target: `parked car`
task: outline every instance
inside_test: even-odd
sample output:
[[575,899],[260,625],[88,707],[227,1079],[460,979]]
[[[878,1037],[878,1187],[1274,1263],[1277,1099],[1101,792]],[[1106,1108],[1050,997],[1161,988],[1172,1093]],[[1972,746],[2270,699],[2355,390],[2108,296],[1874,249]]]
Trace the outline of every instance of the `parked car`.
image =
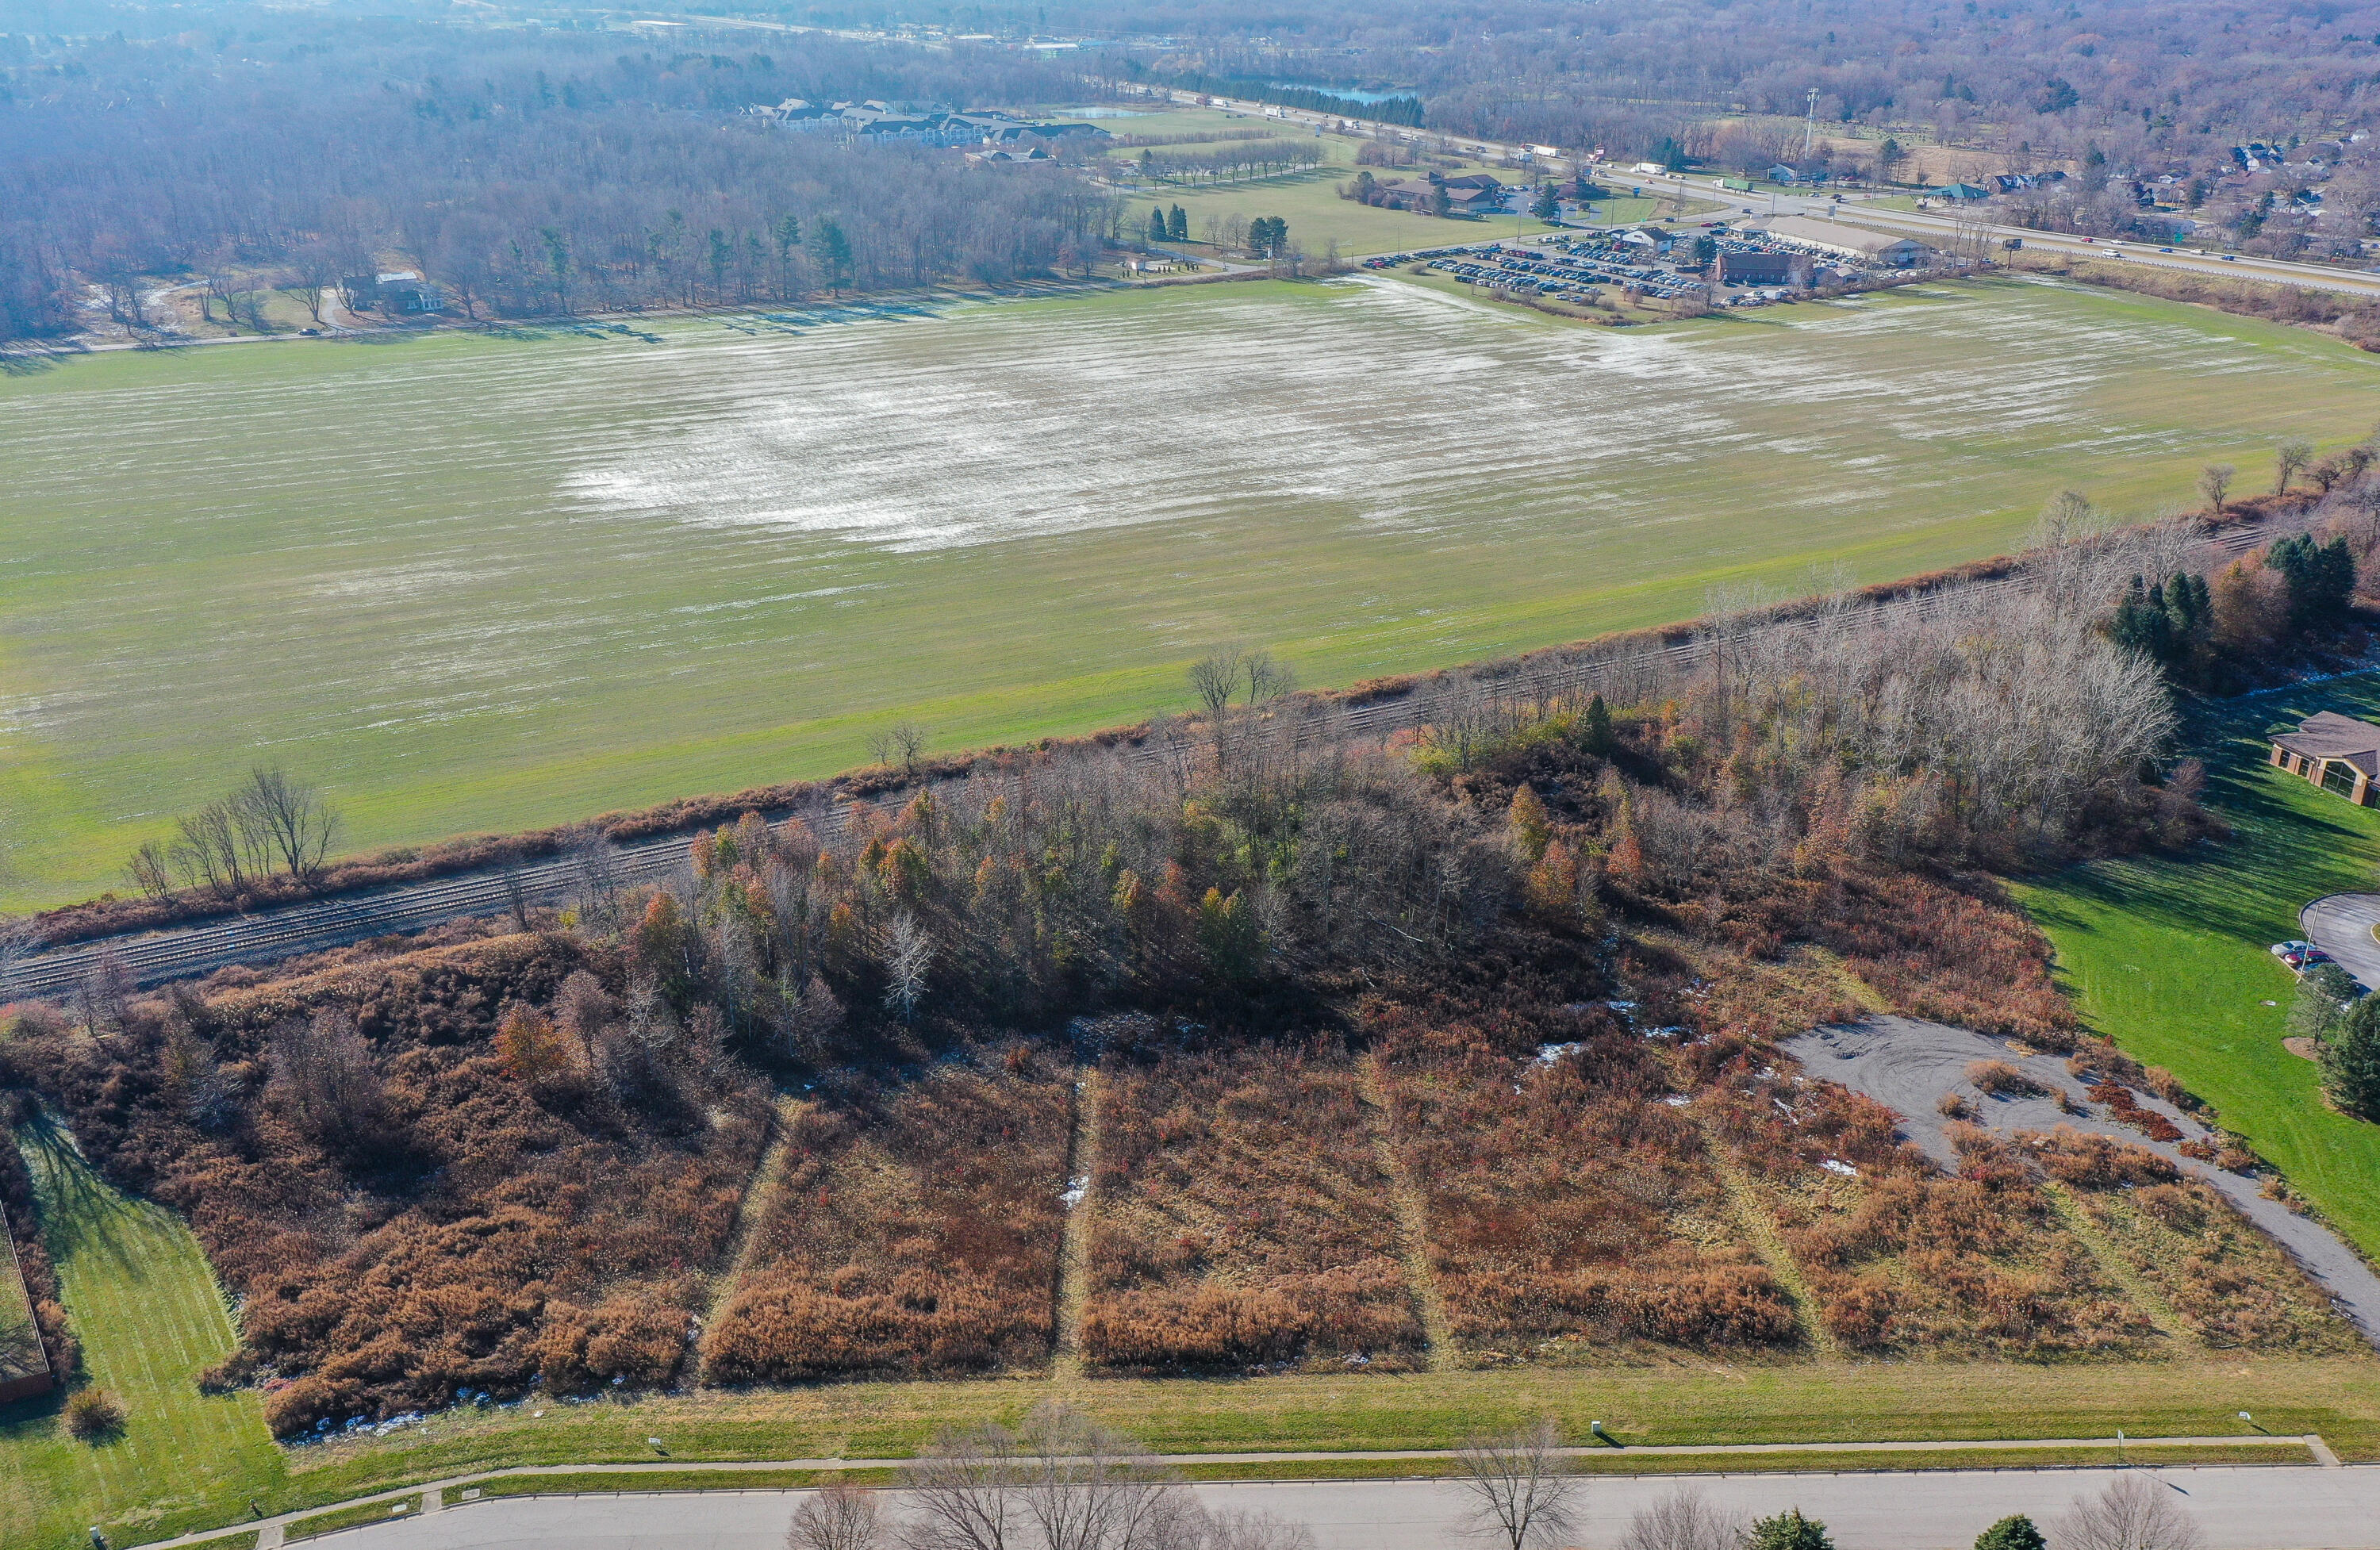
[[2275,944],[2269,951],[2293,971],[2302,972],[2317,964],[2334,962],[2329,954],[2313,943],[2299,940],[2291,940]]

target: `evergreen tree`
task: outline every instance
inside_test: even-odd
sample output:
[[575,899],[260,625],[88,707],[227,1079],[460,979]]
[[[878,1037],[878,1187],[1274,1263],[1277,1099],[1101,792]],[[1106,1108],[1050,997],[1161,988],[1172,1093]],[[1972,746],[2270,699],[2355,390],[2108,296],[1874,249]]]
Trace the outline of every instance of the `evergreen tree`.
[[1617,749],[1617,741],[1609,713],[1603,697],[1598,693],[1592,696],[1585,714],[1580,734],[1580,745],[1588,753],[1599,757],[1609,757]]
[[1189,228],[1188,220],[1184,208],[1175,203],[1171,208],[1167,223],[1169,238],[1177,243],[1186,243],[1189,238]]
[[1539,221],[1553,222],[1559,217],[1559,200],[1552,184],[1540,184],[1531,209],[1531,213]]
[[2119,604],[2107,632],[2115,644],[2151,657],[2163,663],[2171,656],[2170,623],[2161,586],[2152,584],[2144,587],[2143,576],[2135,575],[2122,601]]
[[1823,1523],[1804,1518],[1796,1507],[1788,1513],[1756,1521],[1743,1541],[1744,1550],[1835,1550]]
[[2176,676],[2189,676],[2211,642],[2213,617],[2211,598],[2206,583],[2199,576],[2184,573],[2165,583],[2143,585],[2143,577],[2135,575],[2109,622],[2107,632],[2113,642],[2152,657],[2162,664],[2180,671]]
[[830,219],[820,219],[809,233],[808,244],[813,260],[833,287],[839,289],[847,278],[853,257],[851,243],[839,224]]
[[1152,208],[1148,222],[1148,240],[1153,244],[1162,244],[1168,239],[1169,226],[1164,211],[1160,208]]
[[2366,1119],[2380,1119],[2380,997],[2366,996],[2349,1006],[2321,1045],[2321,1061],[2325,1089],[2334,1102],[2344,1110]]
[[2027,1517],[2020,1514],[2002,1519],[1985,1531],[1975,1542],[1975,1550],[2047,1550],[2047,1542],[2036,1525]]
[[2350,606],[2356,581],[2354,559],[2343,538],[2321,546],[2309,535],[2298,535],[2274,542],[2267,555],[2266,565],[2281,574],[2288,585],[2291,627],[2302,631],[2335,624]]

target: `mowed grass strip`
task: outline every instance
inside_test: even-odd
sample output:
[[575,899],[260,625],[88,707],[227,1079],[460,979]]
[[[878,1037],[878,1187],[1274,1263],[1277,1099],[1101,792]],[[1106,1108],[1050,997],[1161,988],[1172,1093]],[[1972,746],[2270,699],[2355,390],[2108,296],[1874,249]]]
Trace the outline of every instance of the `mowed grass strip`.
[[1300,1376],[1215,1381],[1019,1380],[844,1385],[603,1402],[549,1411],[542,1419],[514,1410],[438,1419],[429,1430],[309,1449],[298,1459],[293,1483],[305,1500],[329,1502],[397,1485],[518,1466],[655,1461],[650,1435],[685,1462],[909,1456],[945,1428],[1019,1421],[1035,1404],[1054,1399],[1082,1405],[1162,1453],[1451,1448],[1471,1435],[1550,1414],[1579,1438],[1597,1419],[1631,1445],[2041,1439],[2069,1437],[2238,1435],[2257,1459],[2270,1454],[2235,1413],[2247,1409],[2270,1435],[2320,1434],[2343,1459],[2380,1461],[2380,1362],[2362,1358],[2180,1360],[2132,1363],[1899,1362],[1754,1365],[1678,1362],[1627,1369],[1529,1368],[1382,1376]]
[[114,1540],[147,1539],[244,1517],[251,1498],[271,1506],[286,1488],[282,1456],[270,1441],[255,1395],[202,1396],[193,1380],[234,1348],[234,1330],[203,1252],[180,1217],[163,1207],[122,1194],[96,1176],[63,1129],[37,1120],[16,1133],[36,1183],[45,1241],[54,1258],[74,1331],[81,1341],[90,1382],[118,1396],[128,1418],[118,1438],[95,1445],[75,1441],[64,1430],[57,1397],[0,1410],[0,1544],[34,1550],[86,1544],[89,1526],[105,1525]]
[[380,1523],[412,1515],[419,1511],[419,1499],[359,1503],[298,1520],[286,1526],[284,1538],[290,1541],[313,1538],[345,1530]]
[[[1884,1450],[1831,1452],[1794,1451],[1752,1454],[1669,1455],[1633,1452],[1624,1448],[1573,1457],[1573,1471],[1592,1475],[1705,1475],[1796,1472],[1840,1473],[2024,1469],[2097,1469],[2124,1465],[2306,1464],[2313,1459],[2309,1448],[2300,1443],[2228,1447],[2096,1447],[2082,1448],[1986,1448],[1915,1452]],[[1462,1472],[1453,1459],[1350,1460],[1345,1461],[1188,1465],[1182,1472],[1196,1481],[1346,1480],[1449,1477]]]
[[2266,764],[2265,733],[2323,709],[2380,719],[2380,675],[2365,674],[2202,708],[2187,729],[2188,746],[2206,763],[2208,804],[2232,826],[2232,837],[2182,853],[2094,863],[2016,884],[2017,896],[2056,945],[2059,975],[2076,993],[2087,1022],[2143,1062],[2165,1067],[2219,1111],[2221,1124],[2240,1133],[2367,1256],[2380,1256],[2380,1127],[2339,1114],[2322,1100],[2318,1067],[2282,1047],[2295,978],[2266,950],[2274,941],[2299,937],[2301,906],[2325,893],[2380,890],[2380,810],[2360,808]]

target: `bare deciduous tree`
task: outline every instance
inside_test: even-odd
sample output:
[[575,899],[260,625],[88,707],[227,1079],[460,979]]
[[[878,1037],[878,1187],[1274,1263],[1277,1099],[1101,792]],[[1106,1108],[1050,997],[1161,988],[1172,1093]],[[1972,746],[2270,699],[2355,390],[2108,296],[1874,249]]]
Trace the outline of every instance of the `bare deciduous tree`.
[[1014,1433],[995,1425],[943,1438],[904,1471],[916,1517],[903,1536],[910,1550],[1302,1550],[1294,1532],[1259,1520],[1242,1520],[1220,1525],[1208,1520],[1176,1476],[1145,1455],[1133,1441],[1066,1406],[1043,1405]]
[[794,1513],[785,1541],[786,1550],[875,1550],[884,1540],[878,1494],[838,1481],[805,1497]]
[[2200,1550],[2206,1541],[2197,1523],[2178,1505],[2171,1489],[2139,1474],[2125,1474],[2095,1497],[2077,1497],[2053,1537],[2062,1550]]
[[110,948],[103,947],[81,975],[77,986],[76,1003],[79,1023],[92,1036],[122,1031],[132,988],[131,979],[119,956]]
[[2286,493],[2290,483],[2312,461],[2314,449],[2310,442],[2293,438],[2282,441],[2276,447],[2276,483],[2274,491],[2277,495]]
[[879,765],[898,768],[913,778],[918,773],[929,737],[928,730],[914,721],[903,721],[870,733],[867,744],[871,759]]
[[2237,471],[2233,465],[2215,464],[2204,466],[2198,479],[2198,489],[2208,503],[2209,514],[2219,515]]
[[166,847],[155,840],[142,842],[125,866],[127,878],[140,892],[152,899],[164,898],[173,890],[172,857]]
[[372,1049],[345,1008],[324,1007],[309,1021],[288,1020],[273,1027],[268,1040],[272,1094],[295,1126],[320,1144],[339,1146],[370,1145],[383,1110],[383,1085]]
[[1305,1525],[1283,1521],[1268,1514],[1219,1513],[1207,1516],[1203,1537],[1197,1541],[1197,1550],[1316,1550],[1315,1536]]
[[909,1502],[917,1516],[904,1535],[909,1550],[1008,1550],[1013,1539],[1021,1546],[1025,1540],[1019,1532],[1025,1471],[1018,1438],[1003,1427],[992,1425],[941,1437],[903,1469]]
[[1237,651],[1215,650],[1195,661],[1188,671],[1189,684],[1206,714],[1211,727],[1220,727],[1239,685],[1243,659]]
[[1470,1501],[1469,1516],[1474,1533],[1521,1550],[1528,1544],[1560,1539],[1576,1524],[1579,1481],[1561,1450],[1560,1432],[1548,1417],[1535,1425],[1502,1436],[1473,1438],[1459,1451],[1456,1482]]
[[887,977],[885,1005],[905,1023],[911,1022],[926,990],[935,948],[929,934],[914,914],[905,911],[895,916],[889,929],[884,962]]
[[254,767],[234,800],[249,826],[261,831],[274,856],[294,879],[310,882],[318,875],[338,829],[338,816],[315,787],[291,779],[279,767]]
[[1747,1525],[1741,1515],[1716,1508],[1700,1491],[1688,1486],[1635,1513],[1621,1543],[1621,1550],[1739,1550]]
[[201,887],[228,899],[247,890],[253,879],[269,863],[269,854],[261,854],[259,836],[236,804],[219,799],[176,819],[178,838],[169,853],[176,871],[188,886]]
[[609,926],[613,918],[617,888],[613,849],[608,838],[599,829],[590,827],[578,831],[568,843],[575,906],[581,921],[596,926]]

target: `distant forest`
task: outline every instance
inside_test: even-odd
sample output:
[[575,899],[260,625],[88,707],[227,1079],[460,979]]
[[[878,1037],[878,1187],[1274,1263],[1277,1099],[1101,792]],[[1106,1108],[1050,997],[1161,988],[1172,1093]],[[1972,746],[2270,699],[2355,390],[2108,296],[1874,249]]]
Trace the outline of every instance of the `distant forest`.
[[967,166],[951,151],[850,143],[774,128],[739,110],[788,97],[919,99],[958,104],[1061,100],[1075,90],[1062,71],[1010,53],[944,53],[746,31],[658,42],[615,30],[466,29],[392,18],[241,11],[165,39],[0,34],[0,340],[41,337],[68,327],[80,282],[121,313],[138,309],[140,277],[277,267],[291,285],[332,284],[398,251],[426,265],[465,311],[524,313],[771,299],[814,291],[913,285],[958,276],[995,283],[1077,267],[1111,225],[1110,201],[1080,178]]
[[[1081,178],[968,166],[952,151],[868,146],[773,131],[735,110],[789,96],[1022,104],[1096,97],[1103,81],[1213,81],[1300,103],[1353,90],[1399,94],[1370,114],[1446,133],[1748,165],[1800,148],[1795,118],[1890,131],[2084,168],[2082,198],[2107,204],[2075,229],[2113,229],[2129,216],[2131,176],[2228,171],[2233,143],[2327,144],[2335,201],[2380,208],[2380,0],[1962,0],[1925,6],[1845,0],[1779,6],[1704,0],[1597,6],[1541,1],[1289,0],[1258,15],[1208,0],[707,6],[767,26],[703,23],[623,30],[560,10],[542,27],[457,23],[422,0],[371,0],[372,9],[140,8],[97,0],[0,0],[0,341],[65,332],[81,303],[137,312],[139,277],[278,265],[300,285],[401,252],[429,267],[468,313],[749,300],[959,277],[995,282],[1071,269],[1115,231],[1115,207]],[[942,26],[990,41],[874,43],[771,29],[791,23],[876,30],[897,22]],[[1088,44],[1047,58],[1011,44],[1037,33]]]
[[1254,11],[1227,0],[1002,0],[990,4],[827,4],[737,7],[743,14],[848,26],[903,20],[1172,40],[1177,67],[1224,77],[1415,91],[1426,99],[1427,127],[1452,133],[1641,151],[1691,120],[1739,111],[1802,116],[1815,88],[1820,123],[1889,119],[1956,130],[1986,121],[2040,150],[2094,138],[2112,155],[2131,137],[2187,148],[2201,136],[2313,139],[2372,119],[2380,68],[2380,4],[2307,0],[1951,0],[1919,6],[1898,0],[1647,0],[1593,6],[1564,0],[1289,0]]

